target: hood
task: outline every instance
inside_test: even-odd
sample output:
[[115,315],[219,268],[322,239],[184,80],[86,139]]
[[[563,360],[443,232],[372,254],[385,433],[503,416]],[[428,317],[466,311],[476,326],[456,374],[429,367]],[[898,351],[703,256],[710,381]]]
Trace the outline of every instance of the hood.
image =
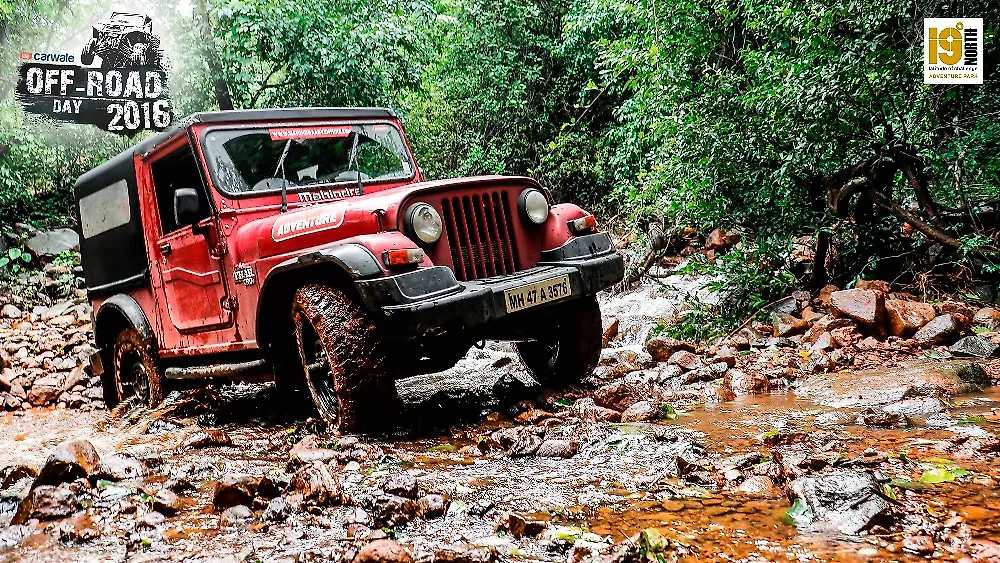
[[357,236],[380,232],[378,215],[382,215],[382,231],[398,231],[400,210],[411,201],[419,199],[422,194],[453,190],[490,189],[499,186],[519,185],[540,188],[538,182],[528,177],[512,176],[481,176],[416,183],[371,193],[348,199],[306,206],[286,213],[278,213],[257,219],[239,229],[236,239],[237,261],[242,262],[313,248]]

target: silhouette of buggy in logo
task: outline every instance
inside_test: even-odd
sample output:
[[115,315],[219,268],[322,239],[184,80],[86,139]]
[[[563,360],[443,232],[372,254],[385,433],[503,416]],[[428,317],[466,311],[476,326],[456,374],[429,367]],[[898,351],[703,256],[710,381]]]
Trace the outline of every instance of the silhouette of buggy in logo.
[[101,59],[101,68],[106,69],[133,67],[143,67],[161,69],[160,41],[152,32],[152,22],[150,17],[138,14],[113,12],[111,17],[93,27],[93,36],[84,47],[81,53],[81,63],[86,66],[93,64],[95,55]]

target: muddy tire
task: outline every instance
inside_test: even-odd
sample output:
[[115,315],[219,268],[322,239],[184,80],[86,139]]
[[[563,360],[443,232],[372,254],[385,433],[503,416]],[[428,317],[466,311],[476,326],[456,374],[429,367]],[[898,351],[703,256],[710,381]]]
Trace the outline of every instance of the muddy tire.
[[524,365],[541,384],[556,387],[577,384],[585,377],[591,374],[599,361],[602,345],[602,326],[600,309],[595,297],[586,297],[552,308],[550,317],[552,321],[537,339],[516,342],[514,346]]
[[109,396],[109,389],[105,388],[105,402],[109,408],[113,408],[121,402],[135,397],[139,403],[151,407],[159,405],[163,401],[162,374],[154,353],[144,341],[136,330],[129,328],[120,333],[114,346],[113,361],[113,377],[114,384],[113,393]]
[[292,312],[299,358],[305,374],[307,388],[318,413],[333,430],[344,432],[385,430],[395,419],[401,407],[395,387],[386,347],[379,337],[376,327],[361,306],[340,290],[326,285],[310,284],[297,290],[293,301]]

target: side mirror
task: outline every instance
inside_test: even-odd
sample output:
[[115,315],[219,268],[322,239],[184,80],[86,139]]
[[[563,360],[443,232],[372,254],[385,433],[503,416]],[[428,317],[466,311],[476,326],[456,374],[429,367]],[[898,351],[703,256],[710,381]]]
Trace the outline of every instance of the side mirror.
[[200,219],[200,199],[196,190],[192,188],[177,188],[174,193],[174,216],[175,222],[178,227],[194,224]]

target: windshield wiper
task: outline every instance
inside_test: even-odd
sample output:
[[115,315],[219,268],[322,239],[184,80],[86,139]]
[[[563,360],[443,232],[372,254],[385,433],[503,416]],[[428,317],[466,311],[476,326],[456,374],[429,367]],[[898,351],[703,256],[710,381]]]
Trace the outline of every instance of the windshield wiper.
[[284,164],[293,139],[289,139],[286,143],[280,157],[275,171],[272,176],[277,178],[277,175],[280,170],[281,190],[281,213],[287,212],[288,207],[287,200],[287,187],[289,183],[285,177],[285,168]]
[[361,178],[360,165],[357,155],[358,148],[360,144],[360,132],[355,132],[355,141],[352,147],[351,153],[348,165],[348,171],[353,163],[355,167],[357,187],[360,196],[363,192],[363,187]]

